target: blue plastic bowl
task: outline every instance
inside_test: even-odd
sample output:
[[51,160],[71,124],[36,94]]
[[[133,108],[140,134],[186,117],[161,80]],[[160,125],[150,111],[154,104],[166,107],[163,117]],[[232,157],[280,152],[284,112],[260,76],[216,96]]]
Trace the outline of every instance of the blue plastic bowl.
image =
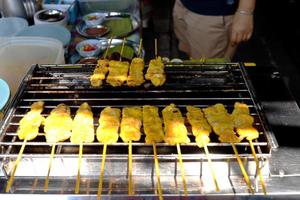
[[8,102],[10,95],[10,90],[8,84],[2,79],[0,79],[0,95],[1,93],[0,98],[0,111],[2,111],[2,110]]
[[6,18],[0,18],[0,36],[3,37],[8,37],[16,35],[18,32],[28,27],[28,23],[25,19],[17,17],[8,17]]

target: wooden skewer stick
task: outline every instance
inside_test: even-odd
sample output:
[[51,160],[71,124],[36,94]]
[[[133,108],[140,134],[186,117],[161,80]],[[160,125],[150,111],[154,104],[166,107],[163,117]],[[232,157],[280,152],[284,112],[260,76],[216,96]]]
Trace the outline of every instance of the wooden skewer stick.
[[157,46],[157,38],[155,38],[155,58],[157,58],[158,51]]
[[185,176],[185,172],[183,163],[182,158],[181,152],[180,145],[179,143],[176,144],[177,148],[178,155],[180,167],[182,179],[184,192],[185,196],[188,196],[186,183]]
[[142,43],[143,39],[141,37],[138,50],[138,54],[137,57],[141,57]]
[[27,141],[27,138],[25,138],[22,145],[17,158],[14,164],[13,169],[12,171],[6,187],[6,190],[5,190],[7,194],[9,192],[14,180],[14,176],[19,163],[22,157]]
[[238,153],[238,151],[234,143],[231,143],[232,146],[237,159],[239,165],[242,173],[246,182],[248,187],[252,194],[254,194],[254,190],[253,189],[250,181],[249,176],[248,176],[243,164]]
[[122,61],[122,56],[125,44],[126,40],[126,39],[124,36],[122,43],[122,45],[120,53],[120,57],[119,61]]
[[83,143],[81,142],[79,147],[79,151],[78,164],[78,169],[75,188],[75,193],[78,194],[80,189],[80,175],[81,163],[82,159],[83,147]]
[[103,183],[104,171],[106,156],[107,146],[106,142],[103,146],[102,158],[101,167],[99,180],[98,191],[97,196],[98,200],[102,199],[101,198],[102,189]]
[[48,190],[49,181],[49,177],[52,165],[53,157],[54,157],[55,147],[57,145],[53,144],[52,147],[50,157],[48,169],[47,176],[45,180],[44,187],[44,192],[47,192]]
[[109,41],[109,43],[107,47],[104,55],[104,59],[106,59],[108,52],[109,49],[111,45],[113,38],[113,36],[112,36]]
[[160,176],[159,164],[157,156],[157,151],[155,142],[152,143],[154,155],[155,167],[157,179],[158,191],[159,196],[159,200],[163,200],[162,189],[161,187]]
[[267,195],[266,189],[263,177],[262,176],[261,171],[260,169],[258,160],[256,154],[254,146],[251,139],[250,141],[249,139],[249,142],[252,153],[253,156],[256,164],[256,170],[259,176],[260,181],[262,186],[262,188],[264,195]]
[[218,192],[220,191],[216,177],[215,171],[213,167],[209,152],[206,144],[204,144],[204,148],[205,152],[208,162],[210,169],[213,179],[215,185],[215,189],[217,193]]
[[129,141],[128,152],[128,160],[129,164],[128,162],[129,174],[128,172],[129,176],[128,189],[128,195],[133,195],[132,186],[133,185],[132,180],[132,141]]

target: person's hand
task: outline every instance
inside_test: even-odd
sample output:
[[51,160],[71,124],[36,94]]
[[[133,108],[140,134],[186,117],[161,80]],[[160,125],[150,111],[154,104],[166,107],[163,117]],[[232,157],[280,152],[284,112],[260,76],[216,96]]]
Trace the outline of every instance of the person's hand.
[[237,12],[234,16],[233,19],[232,28],[230,36],[230,44],[233,46],[235,46],[244,41],[246,41],[250,39],[252,35],[253,31],[253,15],[248,15],[242,14]]

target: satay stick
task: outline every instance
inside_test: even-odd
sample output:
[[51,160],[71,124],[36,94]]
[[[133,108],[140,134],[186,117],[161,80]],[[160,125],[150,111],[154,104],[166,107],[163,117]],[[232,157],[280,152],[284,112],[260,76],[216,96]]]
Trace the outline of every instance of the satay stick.
[[129,141],[128,152],[128,161],[129,175],[128,190],[128,195],[133,195],[132,186],[133,185],[132,180],[132,141]]
[[214,168],[213,167],[209,152],[206,144],[204,144],[204,147],[203,145],[205,152],[208,162],[209,166],[213,179],[215,185],[215,189],[217,193],[218,192],[220,191],[216,177]]
[[155,58],[157,58],[158,51],[157,48],[157,38],[155,38]]
[[248,187],[252,194],[254,194],[254,190],[253,189],[248,175],[247,174],[247,173],[241,160],[237,149],[234,143],[231,143],[232,146],[237,159],[239,165],[242,173],[246,182]]
[[48,190],[49,181],[49,177],[52,165],[53,157],[54,157],[55,147],[57,145],[53,144],[52,147],[50,157],[49,163],[48,170],[44,185],[44,192],[47,192]]
[[138,52],[137,57],[141,57],[142,44],[142,40],[143,40],[141,37],[139,44]]
[[82,158],[83,148],[83,144],[81,141],[79,148],[78,164],[78,169],[75,188],[75,193],[78,194],[80,189],[80,174],[81,164]]
[[122,43],[122,45],[120,53],[120,57],[119,61],[122,61],[122,56],[125,44],[126,40],[126,39],[124,36]]
[[155,142],[152,143],[154,155],[155,167],[157,179],[158,190],[159,196],[159,200],[163,200],[162,191],[160,179],[160,175],[159,164],[157,156],[157,151]]
[[22,145],[16,160],[14,164],[13,169],[7,184],[6,188],[5,192],[6,191],[7,194],[9,192],[14,180],[14,176],[19,163],[22,157],[27,141],[27,138],[25,138]]
[[109,49],[111,45],[113,38],[113,36],[112,36],[109,41],[109,43],[107,47],[104,55],[104,59],[106,59],[108,52]]
[[183,166],[182,156],[181,152],[180,145],[179,143],[176,144],[177,148],[178,155],[180,167],[182,179],[184,192],[185,196],[188,196],[186,182],[185,175],[184,164]]
[[102,199],[101,198],[102,189],[103,183],[104,171],[105,163],[106,155],[107,145],[105,142],[103,146],[102,158],[101,167],[99,180],[98,191],[97,196],[98,200]]
[[253,156],[256,164],[256,170],[259,176],[260,181],[262,186],[262,188],[264,195],[267,195],[266,189],[263,177],[262,178],[261,170],[259,166],[259,164],[256,154],[254,146],[251,139],[250,141],[249,139],[249,142],[252,153]]

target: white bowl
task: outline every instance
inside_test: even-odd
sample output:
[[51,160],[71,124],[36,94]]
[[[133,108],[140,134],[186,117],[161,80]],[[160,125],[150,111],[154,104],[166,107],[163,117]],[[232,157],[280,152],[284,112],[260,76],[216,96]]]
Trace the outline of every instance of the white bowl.
[[[100,44],[99,40],[93,39],[88,39],[80,42],[76,45],[76,49],[80,56],[85,57],[92,57],[97,56],[100,52]],[[89,45],[95,48],[94,50],[85,50],[85,46],[86,47]]]
[[96,13],[91,13],[84,16],[83,19],[85,22],[87,26],[93,26],[101,24],[104,20],[106,16],[106,14],[105,13],[101,13],[95,12]]
[[7,37],[16,35],[18,32],[28,27],[28,23],[25,19],[17,17],[8,17],[6,18],[0,18],[0,36],[3,37]]

